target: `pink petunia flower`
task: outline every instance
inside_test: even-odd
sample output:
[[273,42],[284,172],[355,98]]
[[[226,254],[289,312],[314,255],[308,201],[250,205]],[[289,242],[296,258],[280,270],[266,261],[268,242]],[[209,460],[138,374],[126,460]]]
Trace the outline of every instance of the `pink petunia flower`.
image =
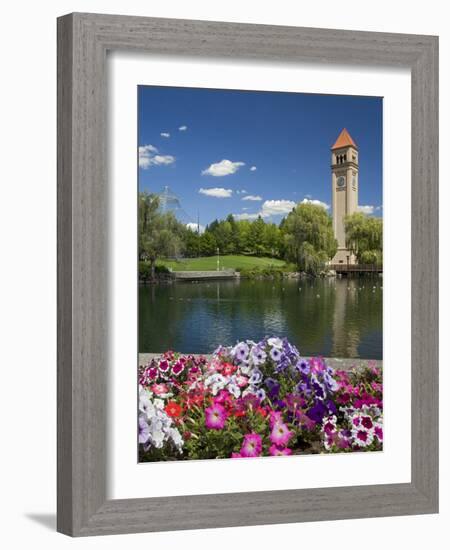
[[274,444],[270,446],[269,451],[270,455],[273,456],[287,456],[292,454],[292,450],[286,447],[280,447]]
[[283,447],[286,446],[288,442],[291,438],[293,436],[293,432],[289,431],[287,425],[281,422],[276,422],[273,426],[272,430],[270,434],[270,441],[276,445]]
[[256,457],[260,456],[262,449],[262,440],[260,435],[255,433],[245,434],[244,439],[240,453],[242,457]]
[[277,423],[282,423],[282,413],[279,411],[275,411],[271,410],[270,412],[270,416],[269,420],[271,428]]
[[167,385],[165,384],[153,384],[150,389],[151,389],[152,392],[159,396],[167,394],[169,391],[169,389]]
[[220,390],[218,394],[214,397],[214,403],[217,403],[222,405],[227,403],[231,401],[231,398],[229,392],[225,390]]
[[227,413],[224,407],[218,403],[214,403],[212,406],[205,409],[205,424],[208,429],[220,430],[224,428],[227,417]]
[[242,375],[237,375],[236,377],[236,381],[237,385],[241,388],[246,386],[248,383],[248,378]]

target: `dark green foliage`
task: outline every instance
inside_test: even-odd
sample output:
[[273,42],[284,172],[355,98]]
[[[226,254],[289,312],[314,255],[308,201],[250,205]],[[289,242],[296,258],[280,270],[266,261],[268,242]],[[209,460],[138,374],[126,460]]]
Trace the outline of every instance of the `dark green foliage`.
[[346,217],[345,223],[346,239],[348,248],[354,252],[359,264],[369,264],[382,265],[383,231],[382,219],[366,215],[359,212]]
[[284,235],[285,253],[285,258],[297,265],[299,270],[316,276],[324,267],[326,263],[336,254],[337,244],[333,231],[330,217],[324,208],[311,204],[298,204],[282,223],[282,231]]
[[[146,261],[139,261],[139,281],[147,282],[152,280],[152,266],[150,262]],[[155,265],[153,274],[157,276],[158,275],[168,275],[170,272],[168,268],[163,265]]]

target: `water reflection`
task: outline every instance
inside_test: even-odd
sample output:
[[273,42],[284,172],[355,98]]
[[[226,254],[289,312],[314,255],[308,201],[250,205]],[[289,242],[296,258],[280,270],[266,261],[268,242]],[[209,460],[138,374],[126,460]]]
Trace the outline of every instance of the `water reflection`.
[[193,283],[181,282],[165,286],[148,286],[139,288],[139,340],[140,352],[159,352],[170,348],[183,352],[209,353],[220,344],[230,345],[241,339],[260,339],[267,335],[286,336],[297,345],[303,354],[342,357],[382,358],[382,296],[381,279],[367,278],[363,279],[324,279],[309,281],[286,280],[282,281],[265,281],[237,280]]

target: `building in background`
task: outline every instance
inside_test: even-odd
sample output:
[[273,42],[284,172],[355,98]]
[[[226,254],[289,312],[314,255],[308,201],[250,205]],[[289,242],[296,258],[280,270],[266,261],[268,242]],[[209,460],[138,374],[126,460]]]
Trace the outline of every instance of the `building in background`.
[[332,193],[332,207],[334,235],[338,243],[338,250],[331,262],[333,264],[356,264],[356,257],[346,248],[345,229],[344,221],[346,216],[352,214],[357,211],[358,203],[358,147],[348,132],[344,127],[331,149]]

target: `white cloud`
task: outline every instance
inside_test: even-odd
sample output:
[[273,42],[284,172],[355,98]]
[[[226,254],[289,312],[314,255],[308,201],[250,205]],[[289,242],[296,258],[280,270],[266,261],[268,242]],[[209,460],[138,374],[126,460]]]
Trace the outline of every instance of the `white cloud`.
[[209,175],[217,177],[229,175],[235,173],[240,167],[245,165],[245,163],[240,161],[236,162],[225,159],[219,162],[211,164],[208,168],[202,171],[202,175]]
[[263,217],[267,217],[275,215],[283,215],[289,213],[296,205],[295,201],[287,200],[267,200],[263,203],[260,214]]
[[234,214],[233,213],[233,217],[237,220],[239,221],[242,220],[252,220],[257,219],[260,214],[258,213],[254,213],[254,214],[243,212],[244,213]]
[[162,155],[158,154],[158,149],[149,143],[148,145],[140,146],[139,149],[139,167],[147,170],[150,166],[157,165],[167,165],[171,164],[175,162],[175,157],[171,155]]
[[232,196],[233,191],[230,189],[228,189],[216,187],[217,188],[201,188],[199,189],[199,193],[208,196],[218,198],[228,198]]
[[205,231],[205,226],[203,226],[203,225],[191,222],[192,223],[187,223],[186,226],[189,229],[194,232],[198,232],[197,231],[201,234]]
[[178,130],[181,131],[186,131],[188,127],[185,125],[183,125],[179,127]]
[[250,171],[256,171],[257,169],[257,167],[255,166],[251,166],[250,169]]
[[247,195],[241,198],[243,199],[241,200],[246,201],[259,201],[263,200],[261,196],[257,195]]
[[320,206],[327,210],[330,208],[330,205],[326,203],[316,199],[305,198],[300,202],[303,204],[312,204],[318,206]]
[[283,199],[281,200],[267,200],[263,203],[261,208],[259,212],[255,213],[250,213],[244,212],[240,214],[235,214],[234,217],[238,220],[252,220],[256,219],[260,216],[263,218],[280,215],[284,215],[289,213],[297,204],[293,201]]
[[360,205],[357,207],[357,211],[369,215],[374,213],[375,207],[372,205]]
[[170,137],[170,133],[166,132],[161,132],[160,135],[161,137],[168,138]]

